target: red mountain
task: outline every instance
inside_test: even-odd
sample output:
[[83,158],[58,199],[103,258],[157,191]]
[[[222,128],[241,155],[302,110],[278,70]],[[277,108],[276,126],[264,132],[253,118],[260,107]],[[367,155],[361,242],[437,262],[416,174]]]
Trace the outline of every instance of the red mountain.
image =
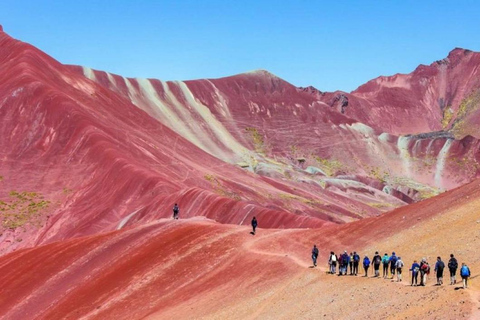
[[[455,141],[449,133],[399,136],[379,131],[382,127],[371,123],[371,118],[365,119],[369,126],[357,121],[363,117],[350,102],[357,96],[366,95],[368,84],[350,95],[342,94],[329,103],[329,95],[310,89],[302,90],[265,71],[257,71],[221,79],[167,82],[144,79],[128,79],[107,73],[74,66],[64,66],[32,46],[13,39],[2,31],[0,35],[1,93],[2,166],[0,190],[3,201],[3,233],[1,237],[4,253],[17,248],[106,231],[170,216],[172,203],[180,202],[183,217],[202,215],[223,223],[248,224],[252,216],[257,215],[264,227],[315,227],[328,221],[341,223],[377,214],[462,184],[477,175],[478,140],[470,137]],[[381,90],[397,92],[396,86],[383,85]],[[382,103],[371,98],[372,110]],[[343,112],[334,107],[345,103]],[[469,68],[472,62],[456,64]],[[411,78],[420,78],[418,69]],[[464,53],[472,61],[474,53]],[[391,113],[400,107],[393,105]]]
[[[445,60],[417,68],[412,74],[374,79],[351,93],[323,93],[314,88],[298,88],[266,71],[256,71],[220,79],[166,82],[152,79],[130,79],[83,67],[63,65],[36,48],[8,36],[0,27],[0,216],[3,228],[0,235],[2,295],[0,299],[0,315],[5,319],[150,318],[180,318],[203,317],[223,318],[268,317],[315,318],[311,305],[316,302],[328,317],[343,309],[367,318],[372,308],[382,313],[379,301],[402,305],[396,309],[399,317],[419,316],[414,310],[428,310],[432,317],[476,316],[475,293],[463,300],[464,304],[430,302],[425,306],[418,303],[428,295],[443,297],[439,301],[456,301],[455,291],[416,291],[400,286],[389,295],[388,287],[396,284],[365,282],[359,293],[357,279],[334,280],[307,267],[312,243],[318,243],[323,260],[329,250],[360,250],[365,254],[394,247],[408,255],[408,262],[424,255],[432,261],[440,250],[443,257],[463,246],[459,259],[473,262],[473,269],[480,267],[480,260],[473,258],[477,239],[474,221],[478,203],[478,181],[462,186],[478,176],[479,146],[477,127],[480,54],[456,48]],[[335,285],[368,303],[353,311],[351,301],[323,296]],[[252,237],[247,226],[254,215],[259,220],[259,233]],[[174,202],[180,203],[180,221],[170,220]],[[420,202],[454,187],[460,188]],[[460,231],[463,237],[444,237]]]

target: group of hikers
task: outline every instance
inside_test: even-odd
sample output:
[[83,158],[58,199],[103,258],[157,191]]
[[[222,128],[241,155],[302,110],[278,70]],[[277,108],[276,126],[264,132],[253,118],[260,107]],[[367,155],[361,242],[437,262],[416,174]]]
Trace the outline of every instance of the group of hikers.
[[[402,273],[405,265],[401,257],[394,252],[389,256],[387,252],[381,257],[377,250],[371,261],[366,255],[363,259],[363,268],[365,273],[364,277],[368,277],[368,271],[371,265],[373,265],[374,277],[380,277],[380,269],[381,265],[383,278],[388,278],[390,273],[390,279],[394,279],[396,274],[396,282],[402,282]],[[328,265],[329,263],[329,274],[336,274],[338,265],[338,275],[340,276],[349,274],[354,276],[358,275],[361,256],[355,251],[348,254],[346,250],[338,256],[332,251],[329,256]],[[430,266],[426,258],[422,258],[419,264],[416,259],[409,270],[411,273],[411,286],[425,286],[427,281],[427,277],[430,273]],[[458,267],[458,263],[453,254],[450,254],[450,259],[447,264],[450,274],[450,285],[456,284],[456,275]],[[443,274],[445,267],[445,263],[441,260],[438,256],[434,268],[437,280],[437,285],[443,285]],[[468,287],[468,279],[470,276],[470,268],[463,262],[460,271],[460,276],[462,277],[464,289]],[[316,267],[319,250],[315,244],[312,249],[312,256],[313,266]],[[252,230],[251,234],[255,235],[258,224],[256,217],[253,217],[251,221]],[[173,208],[173,218],[178,220],[178,215],[180,210],[176,202]],[[420,274],[420,283],[418,283],[418,278]]]
[[[367,255],[363,259],[363,268],[365,273],[364,277],[368,277],[368,270],[372,264],[374,273],[373,277],[380,277],[380,269],[382,266],[382,271],[383,278],[389,278],[389,270],[392,281],[396,277],[397,282],[402,282],[402,275],[405,265],[401,257],[392,252],[390,256],[386,253],[382,256],[376,251],[371,261]],[[357,277],[361,258],[359,254],[355,251],[348,254],[346,251],[338,256],[332,251],[329,256],[328,265],[329,263],[329,274],[337,274],[337,266],[339,276],[350,274]],[[425,286],[427,282],[427,277],[430,273],[430,265],[425,257],[419,263],[416,259],[409,270],[411,273],[411,286]],[[443,285],[443,274],[446,266],[441,257],[437,257],[434,269],[437,281],[436,285]],[[452,253],[447,265],[450,275],[450,285],[456,284],[456,275],[458,268],[458,262]],[[460,275],[463,281],[463,288],[468,288],[468,279],[470,276],[470,268],[463,262],[460,271]],[[317,260],[319,253],[317,246],[315,244],[312,249],[312,254],[313,266],[317,267]],[[420,284],[418,280],[420,274]]]

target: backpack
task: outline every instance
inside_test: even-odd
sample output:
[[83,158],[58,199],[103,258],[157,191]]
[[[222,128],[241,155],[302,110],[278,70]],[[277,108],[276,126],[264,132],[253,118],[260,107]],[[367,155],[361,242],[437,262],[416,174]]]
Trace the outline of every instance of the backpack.
[[391,265],[394,266],[395,266],[395,265],[397,261],[397,256],[393,255],[390,257],[390,259]]
[[460,271],[462,277],[466,277],[470,276],[470,271],[468,267],[466,266],[462,266],[461,271],[461,273]]
[[439,261],[437,268],[437,269],[442,270],[445,268],[445,263],[444,265],[443,261]]
[[364,266],[368,267],[370,264],[370,260],[367,258],[363,260],[365,261],[363,262]]
[[380,264],[381,262],[381,258],[378,254],[376,257],[375,255],[375,264]]
[[455,258],[451,258],[448,264],[448,267],[451,269],[457,269],[458,267],[458,263],[456,259]]
[[357,262],[360,260],[360,256],[357,254],[356,253],[353,257],[353,259],[356,263]]
[[337,259],[336,255],[331,255],[331,260],[332,262],[336,262],[337,260]]

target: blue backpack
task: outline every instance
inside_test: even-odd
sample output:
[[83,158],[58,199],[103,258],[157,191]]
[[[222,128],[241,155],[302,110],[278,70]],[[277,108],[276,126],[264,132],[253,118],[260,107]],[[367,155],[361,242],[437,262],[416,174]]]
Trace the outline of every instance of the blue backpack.
[[466,266],[462,266],[461,271],[461,276],[466,277],[470,276],[470,271],[468,267]]
[[354,261],[357,262],[360,260],[360,256],[357,254],[356,253],[353,257]]
[[364,266],[368,267],[370,264],[370,260],[367,258],[365,258],[363,263],[364,265]]

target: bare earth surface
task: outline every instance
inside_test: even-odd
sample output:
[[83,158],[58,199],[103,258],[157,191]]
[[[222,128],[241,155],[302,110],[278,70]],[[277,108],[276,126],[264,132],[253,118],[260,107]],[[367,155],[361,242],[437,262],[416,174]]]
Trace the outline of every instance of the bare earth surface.
[[[247,227],[222,225],[200,218],[174,221],[165,220],[102,235],[61,242],[19,251],[0,258],[0,280],[3,284],[0,317],[7,319],[39,318],[44,319],[129,319],[136,318],[159,319],[331,319],[346,318],[412,319],[420,316],[429,319],[477,318],[480,310],[479,290],[475,275],[480,266],[477,249],[479,244],[479,181],[414,205],[401,208],[377,218],[371,218],[345,225],[306,230],[260,230],[253,237]],[[329,250],[339,252],[344,249],[372,256],[375,249],[381,252],[397,251],[407,266],[415,259],[426,257],[432,264],[438,254],[445,260],[452,251],[460,262],[468,262],[474,276],[467,290],[446,284],[440,287],[435,286],[432,274],[426,287],[410,287],[408,273],[404,272],[404,281],[400,283],[382,279],[348,276],[340,277],[326,274],[326,257]],[[321,252],[319,268],[310,268],[309,252],[313,243],[318,243]]]

